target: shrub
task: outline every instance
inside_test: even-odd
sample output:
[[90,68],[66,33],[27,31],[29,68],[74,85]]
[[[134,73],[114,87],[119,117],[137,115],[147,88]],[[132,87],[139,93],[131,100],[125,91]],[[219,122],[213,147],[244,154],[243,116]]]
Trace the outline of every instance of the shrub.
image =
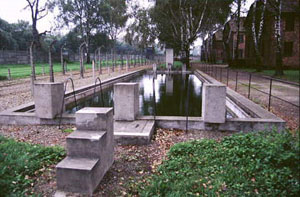
[[141,196],[189,196],[193,195],[208,196],[252,196],[256,195],[261,196],[298,196],[300,191],[299,186],[299,142],[288,133],[264,132],[255,132],[257,133],[239,134],[224,138],[220,143],[213,140],[205,140],[180,143],[173,146],[168,153],[168,159],[158,169],[158,173],[149,178],[147,186],[139,185],[139,191]]
[[26,143],[22,143],[14,141],[15,140],[5,138],[0,135],[0,196],[23,196],[27,194],[30,190],[30,186],[34,181],[34,177],[38,175],[38,170],[42,168],[58,162],[65,156],[65,152],[63,148],[59,147],[45,147],[38,145],[33,145]]

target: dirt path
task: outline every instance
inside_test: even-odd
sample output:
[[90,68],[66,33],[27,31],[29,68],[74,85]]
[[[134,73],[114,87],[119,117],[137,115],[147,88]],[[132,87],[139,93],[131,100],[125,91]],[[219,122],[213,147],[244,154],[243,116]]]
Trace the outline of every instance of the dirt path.
[[[18,106],[24,104],[34,100],[31,94],[31,82],[30,78],[23,78],[21,79],[0,81],[0,112],[10,108]],[[67,72],[65,76],[60,73],[55,73],[55,82],[62,82],[71,76],[74,81],[75,89],[85,85],[93,84],[94,82],[91,69],[85,71],[84,79],[80,79],[79,71]],[[108,74],[106,68],[100,76],[96,75],[96,77],[99,76],[102,80],[120,75],[126,73],[126,71],[124,68],[120,73],[118,70],[116,67],[115,71]],[[49,82],[49,76],[37,76],[37,82]],[[140,67],[130,68],[128,72],[134,71],[140,69],[150,67],[148,66],[142,66]],[[68,86],[68,90],[71,90],[71,86]]]
[[[299,86],[291,85],[276,81],[272,81],[272,93],[270,109],[272,112],[287,122],[287,127],[290,129],[295,130],[299,129],[299,107],[296,107],[300,105],[299,100],[300,91]],[[263,107],[268,110],[270,85],[270,80],[263,78],[259,76],[252,75],[251,80],[250,99]],[[234,70],[229,69],[228,78],[228,86],[234,90],[248,98],[249,88],[249,73],[245,72],[238,72],[238,73]],[[212,65],[214,66],[221,67],[224,69],[213,70],[209,70],[208,74],[225,84],[227,84],[227,70],[226,66]],[[193,69],[197,69],[201,68],[202,64],[193,65]],[[293,104],[291,104],[281,100],[285,100]],[[236,85],[236,78],[238,79],[238,83]]]

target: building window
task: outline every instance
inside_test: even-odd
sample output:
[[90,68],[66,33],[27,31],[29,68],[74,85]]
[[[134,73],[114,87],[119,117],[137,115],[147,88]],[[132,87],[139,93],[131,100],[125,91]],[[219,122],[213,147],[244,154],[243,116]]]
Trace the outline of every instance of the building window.
[[244,35],[239,35],[239,43],[244,43]]
[[291,57],[293,54],[293,42],[284,42],[284,51],[283,55],[286,57]]
[[294,31],[295,22],[295,18],[292,16],[287,16],[285,20],[285,31]]
[[243,49],[239,49],[239,51],[238,55],[239,59],[243,59],[244,57],[244,53]]

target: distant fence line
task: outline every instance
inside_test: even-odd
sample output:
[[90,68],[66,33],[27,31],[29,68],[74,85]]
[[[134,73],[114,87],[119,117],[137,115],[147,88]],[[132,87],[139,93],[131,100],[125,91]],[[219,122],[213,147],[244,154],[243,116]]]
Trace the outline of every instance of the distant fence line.
[[[24,51],[4,50],[0,50],[0,66],[4,64],[30,64],[29,51]],[[43,63],[47,63],[48,61],[48,52],[41,51],[37,51],[35,57],[35,62]],[[64,60],[72,62],[79,61],[79,55],[78,53],[70,52],[66,52],[68,53],[64,53]],[[133,56],[140,56],[138,55],[146,56],[146,54],[144,53],[129,53],[123,52],[125,53],[114,54],[116,59],[121,59],[121,56],[125,56],[129,55]],[[60,61],[60,54],[58,53],[53,53],[52,55],[53,61],[58,62]],[[112,54],[110,53],[101,53],[101,59],[106,59],[104,58],[112,59]],[[151,55],[151,57],[146,57],[149,59],[161,59],[163,55],[162,56],[156,55]],[[95,55],[93,51],[90,54],[90,58],[91,60],[95,59]],[[134,59],[134,57],[130,58]]]

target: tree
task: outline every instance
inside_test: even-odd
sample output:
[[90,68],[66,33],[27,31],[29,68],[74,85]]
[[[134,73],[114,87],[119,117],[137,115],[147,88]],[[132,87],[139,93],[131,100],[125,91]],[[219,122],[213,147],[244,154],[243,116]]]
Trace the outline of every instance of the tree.
[[103,4],[102,5],[102,16],[104,20],[105,24],[105,29],[108,34],[113,42],[115,42],[117,37],[122,29],[123,28],[125,27],[128,17],[129,17],[127,13],[127,6],[126,1],[122,0],[104,0]]
[[189,66],[189,59],[190,47],[193,43],[198,37],[204,37],[204,33],[205,34],[213,29],[224,23],[230,13],[230,6],[233,0],[226,0],[222,1],[216,0],[156,0],[155,6],[151,11],[151,17],[153,21],[156,25],[156,30],[158,33],[158,38],[160,42],[164,43],[166,47],[170,47],[174,49],[176,53],[181,53],[184,58],[184,62]]
[[148,10],[141,8],[137,8],[137,7],[133,10],[135,10],[133,14],[134,22],[128,26],[125,37],[125,41],[132,46],[136,46],[141,49],[143,50],[150,45],[153,45],[156,37],[155,32],[154,25],[153,25],[149,14],[149,10]]
[[72,24],[78,27],[79,32],[81,36],[82,41],[86,42],[87,61],[89,64],[90,60],[90,47],[92,32],[96,30],[101,28],[103,21],[101,14],[100,14],[102,7],[101,7],[103,2],[100,0],[56,0],[59,10],[60,14],[58,15],[58,19],[62,19],[64,25],[68,25]]
[[43,18],[48,14],[48,9],[51,8],[52,4],[49,3],[49,1],[47,1],[43,4],[40,3],[40,0],[26,0],[28,4],[24,9],[25,9],[29,8],[31,12],[32,26],[32,31],[33,41],[37,44],[35,45],[40,46],[40,36],[46,34],[47,31],[43,32],[44,33],[39,33],[37,29],[37,22]]
[[268,0],[271,12],[272,12],[275,18],[274,25],[275,34],[276,46],[276,65],[275,74],[276,76],[280,76],[284,75],[283,69],[282,52],[282,29],[281,25],[282,15],[281,17],[282,11],[282,0]]
[[266,4],[266,0],[256,0],[252,5],[249,12],[250,20],[251,18],[250,30],[254,46],[255,56],[255,66],[257,71],[261,71],[262,61],[261,49],[262,43],[262,37],[265,21]]

